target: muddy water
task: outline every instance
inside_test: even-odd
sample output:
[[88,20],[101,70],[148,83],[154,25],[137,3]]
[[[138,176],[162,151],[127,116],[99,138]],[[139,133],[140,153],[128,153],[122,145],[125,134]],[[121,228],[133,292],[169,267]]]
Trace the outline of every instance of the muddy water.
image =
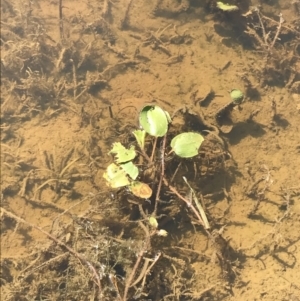
[[[214,1],[140,1],[63,1],[61,23],[59,19],[59,1],[46,2],[37,0],[32,2],[1,1],[1,60],[1,191],[2,195],[1,252],[1,290],[4,300],[134,300],[212,300],[300,300],[299,270],[300,182],[300,122],[300,40],[299,5],[280,1],[266,1],[238,4],[240,11],[225,13],[217,9]],[[108,188],[103,179],[103,173],[112,159],[108,154],[113,142],[133,143],[129,134],[138,124],[138,113],[143,104],[155,103],[172,113],[184,107],[205,117],[204,128],[217,136],[214,146],[221,142],[225,160],[221,170],[193,181],[203,197],[212,226],[211,233],[215,239],[220,234],[221,244],[216,248],[187,206],[173,195],[168,195],[175,205],[162,205],[161,214],[170,218],[157,217],[161,227],[169,232],[168,238],[152,237],[151,244],[141,261],[153,260],[161,252],[152,269],[125,293],[126,283],[146,238],[138,220],[148,227],[147,219],[153,210],[143,203],[147,216],[142,216],[138,210],[139,204],[126,192],[126,199],[119,197],[124,194]],[[222,132],[222,125],[216,119],[216,114],[229,102],[231,89],[240,89],[245,95],[243,103],[230,112],[230,129]],[[40,228],[66,245],[61,248],[42,232]],[[90,262],[99,276],[95,276],[78,254]],[[142,263],[134,275],[135,280],[143,271]],[[252,6],[261,5],[259,14]],[[280,25],[280,12],[285,21]],[[101,295],[98,280],[103,284]]]

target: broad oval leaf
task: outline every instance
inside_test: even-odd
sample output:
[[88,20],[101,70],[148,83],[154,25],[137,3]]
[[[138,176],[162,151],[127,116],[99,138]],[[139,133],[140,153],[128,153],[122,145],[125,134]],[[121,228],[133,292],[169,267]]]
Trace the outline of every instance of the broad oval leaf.
[[103,175],[104,179],[106,179],[108,185],[113,188],[117,188],[126,186],[130,184],[130,183],[125,171],[119,166],[117,166],[114,162],[107,167],[106,171]]
[[150,198],[152,194],[152,190],[149,185],[148,185],[145,183],[137,181],[133,181],[129,187],[130,191],[136,196],[141,198],[146,199]]
[[201,145],[204,140],[203,136],[198,133],[190,132],[187,132],[179,134],[172,139],[171,144],[172,149],[179,157],[186,158],[190,158],[196,156]]
[[170,115],[165,111],[163,109],[156,105],[146,105],[141,111],[139,115],[139,118],[140,124],[145,131],[152,136],[157,137],[163,137],[167,132],[168,128],[168,124],[170,121]]

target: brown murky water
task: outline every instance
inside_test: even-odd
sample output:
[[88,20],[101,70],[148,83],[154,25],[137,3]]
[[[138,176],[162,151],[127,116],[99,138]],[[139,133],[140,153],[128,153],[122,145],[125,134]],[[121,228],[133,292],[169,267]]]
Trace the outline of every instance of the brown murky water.
[[[1,0],[1,281],[1,300],[273,300],[300,300],[300,243],[300,15],[300,4],[296,1],[230,1],[240,9],[232,12],[220,12],[214,0],[108,1],[62,1],[62,22],[58,21],[60,1],[13,1]],[[154,209],[155,198],[140,201],[125,189],[113,190],[106,185],[102,175],[112,158],[108,153],[113,142],[119,141],[128,146],[134,144],[130,131],[138,127],[138,110],[148,103],[156,103],[169,112],[183,129],[187,122],[189,129],[204,134],[205,140],[199,159],[185,162],[178,170],[178,175],[188,175],[197,194],[204,202],[211,228],[205,231],[190,208],[163,183],[156,215],[159,227],[169,232],[167,238],[156,235],[148,220]],[[233,108],[229,116],[223,116],[222,108],[230,101],[229,91],[240,88],[245,94],[243,103]],[[161,169],[159,155],[150,170],[156,170],[148,182],[156,194]],[[170,180],[179,163],[174,158],[166,162],[166,177]],[[179,176],[171,183],[181,195],[187,194],[187,188]]]

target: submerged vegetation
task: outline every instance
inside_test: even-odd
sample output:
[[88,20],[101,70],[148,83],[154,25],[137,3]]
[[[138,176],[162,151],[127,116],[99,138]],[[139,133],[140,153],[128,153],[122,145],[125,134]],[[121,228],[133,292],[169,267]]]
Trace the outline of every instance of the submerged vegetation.
[[[74,1],[1,1],[1,252],[1,294],[5,300],[115,300],[119,301],[140,300],[228,300],[243,299],[244,289],[249,283],[245,262],[270,255],[287,269],[297,265],[296,255],[289,248],[299,241],[299,231],[290,238],[290,230],[300,225],[293,212],[300,190],[296,173],[288,178],[289,184],[273,185],[279,169],[269,167],[261,157],[266,153],[278,152],[285,147],[280,144],[283,136],[295,144],[290,149],[299,153],[299,141],[285,132],[298,110],[291,108],[290,121],[282,114],[286,96],[276,94],[279,87],[291,93],[293,102],[300,106],[300,36],[299,7],[297,3],[291,8],[298,18],[286,19],[281,13],[250,6],[250,1],[219,1],[165,0],[143,3],[136,1],[78,1],[78,8],[73,12]],[[268,130],[277,143],[247,141],[248,137],[262,139]],[[296,295],[293,280],[289,280],[291,284],[287,294],[292,298]],[[251,222],[252,231],[243,233],[241,229]],[[254,237],[255,229],[259,226],[261,237]],[[265,113],[260,121],[255,120],[263,109]],[[233,148],[245,142],[239,152]],[[225,227],[236,227],[228,234]],[[282,175],[288,174],[286,163]],[[255,300],[254,295],[245,300]],[[288,258],[280,258],[283,252]]]

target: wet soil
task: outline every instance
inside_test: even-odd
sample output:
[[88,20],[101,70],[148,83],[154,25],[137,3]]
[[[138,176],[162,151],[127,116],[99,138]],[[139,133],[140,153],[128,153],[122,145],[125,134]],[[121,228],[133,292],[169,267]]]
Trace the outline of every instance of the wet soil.
[[[241,10],[229,13],[218,10],[214,1],[92,1],[62,1],[62,20],[58,19],[60,1],[13,1],[1,0],[1,295],[3,300],[277,300],[300,300],[300,231],[300,59],[300,6],[296,3],[288,5],[285,1],[235,1]],[[212,228],[205,232],[188,207],[173,195],[165,191],[159,226],[169,232],[168,237],[151,237],[151,246],[144,228],[153,208],[143,204],[144,213],[128,191],[111,189],[104,182],[103,173],[112,159],[108,154],[114,141],[132,144],[131,131],[138,126],[138,113],[144,104],[156,103],[172,114],[181,110],[188,110],[188,122],[193,131],[202,132],[208,142],[203,148],[203,159],[195,164],[187,163],[183,172],[193,174],[193,183],[203,198]],[[229,93],[233,89],[241,89],[245,95],[244,101],[221,120],[215,117],[231,101]],[[153,262],[153,267],[143,276],[143,264],[137,270],[142,276],[126,289],[126,282],[140,255],[143,262]],[[286,22],[280,24],[280,12]],[[147,253],[141,253],[147,244]]]

